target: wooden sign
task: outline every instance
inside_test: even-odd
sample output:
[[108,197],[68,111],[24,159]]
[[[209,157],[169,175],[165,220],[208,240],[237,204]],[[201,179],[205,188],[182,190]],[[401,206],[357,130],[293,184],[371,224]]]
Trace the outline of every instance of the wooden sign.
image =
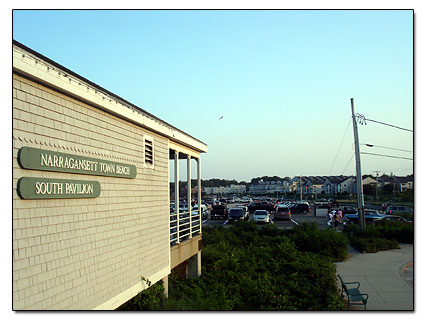
[[101,190],[99,182],[95,181],[74,180],[62,179],[54,179],[31,177],[23,177],[18,180],[17,187],[17,193],[21,199],[52,199],[85,198],[94,198],[99,196]]
[[22,168],[27,169],[80,174],[82,174],[126,178],[136,178],[136,166],[128,164],[121,163],[92,158],[69,154],[62,153],[54,151],[39,149],[28,147],[22,147],[18,152],[18,162]]

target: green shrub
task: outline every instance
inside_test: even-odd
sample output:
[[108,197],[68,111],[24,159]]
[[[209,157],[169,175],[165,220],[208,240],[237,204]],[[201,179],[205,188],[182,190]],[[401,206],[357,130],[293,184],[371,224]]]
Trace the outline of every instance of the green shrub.
[[370,237],[362,237],[358,236],[351,239],[351,244],[354,248],[363,253],[375,253],[378,251],[382,251],[399,248],[398,242],[394,240],[389,240],[384,238]]
[[406,243],[413,244],[414,240],[414,224],[410,223],[398,222],[383,221],[370,228],[377,230],[379,234],[388,239],[393,239],[401,243]]
[[362,252],[374,253],[378,251],[400,248],[398,242],[414,244],[414,228],[413,224],[398,222],[383,221],[375,224],[367,224],[364,235],[359,232],[358,225],[353,224],[345,225],[344,232],[349,239],[352,247]]
[[348,238],[343,234],[331,229],[323,230],[319,230],[316,223],[308,224],[304,223],[289,231],[287,235],[292,240],[299,251],[305,251],[315,253],[323,256],[327,256],[331,257],[333,261],[343,261],[347,256],[347,250],[349,243]]
[[398,215],[403,217],[411,221],[414,221],[414,214],[412,213],[404,212],[400,212],[402,213],[398,213]]
[[156,310],[160,310],[166,299],[164,293],[164,286],[161,280],[144,291],[141,292],[136,296],[119,307],[117,310],[132,310],[145,311]]
[[[296,246],[294,242],[307,242],[306,233],[313,232],[319,240],[327,241],[326,237],[331,238],[331,242],[343,242],[334,231],[321,234],[315,227],[307,226],[296,231],[291,237],[271,224],[261,228],[249,222],[243,222],[230,229],[218,228],[203,228],[202,273],[200,278],[188,280],[177,280],[173,277],[169,277],[169,295],[167,299],[161,296],[156,300],[146,298],[145,291],[132,300],[146,300],[147,303],[133,303],[122,307],[122,309],[149,310],[188,310],[245,311],[260,310],[265,311],[274,310],[299,311],[340,310],[344,309],[336,284],[335,268],[331,258],[338,256],[331,250],[325,251],[329,246],[316,247],[313,243],[305,248]],[[148,295],[159,295],[154,290]]]

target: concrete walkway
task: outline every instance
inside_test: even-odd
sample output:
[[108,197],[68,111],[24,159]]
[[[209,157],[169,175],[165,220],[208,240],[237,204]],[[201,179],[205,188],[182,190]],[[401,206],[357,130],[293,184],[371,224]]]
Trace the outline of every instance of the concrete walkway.
[[[407,244],[399,244],[401,249],[362,254],[354,249],[350,248],[349,252],[350,258],[343,262],[335,263],[336,269],[336,273],[341,275],[346,282],[356,281],[360,282],[360,291],[369,295],[367,306],[367,310],[386,311],[394,310],[401,311],[409,311],[414,309],[413,263],[413,245]],[[353,306],[350,310],[362,310],[364,306]],[[339,280],[339,288],[341,287]]]

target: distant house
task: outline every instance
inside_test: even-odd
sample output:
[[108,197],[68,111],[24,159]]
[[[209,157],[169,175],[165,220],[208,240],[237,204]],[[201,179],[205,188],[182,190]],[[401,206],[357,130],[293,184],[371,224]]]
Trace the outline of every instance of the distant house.
[[324,184],[324,190],[325,194],[334,194],[338,193],[338,185],[342,182],[348,178],[348,176],[345,176],[342,175],[338,176],[330,176],[326,177],[323,186]]
[[[357,185],[355,176],[348,176],[340,175],[338,176],[295,176],[288,181],[265,182],[261,181],[258,184],[250,186],[250,193],[255,194],[263,194],[279,192],[280,193],[289,193],[294,192],[298,194],[302,193],[306,195],[319,194],[357,194]],[[363,175],[362,184],[365,185],[372,185],[375,187],[377,183],[381,189],[385,184],[395,184],[397,191],[402,191],[413,188],[414,184],[414,178],[412,174],[405,177],[388,176],[384,175],[381,177],[377,178],[371,175]]]
[[263,182],[265,181],[260,181],[258,184],[254,184],[250,185],[249,192],[250,193],[256,195],[270,194],[279,193],[287,193],[291,192],[291,186],[292,186],[289,182],[285,181],[270,181]]
[[401,177],[397,177],[397,179],[400,183],[400,191],[403,192],[409,189],[413,189],[414,187],[414,175],[407,175],[409,176]]
[[291,185],[290,190],[294,191],[298,194],[300,194],[302,188],[302,193],[305,194],[319,194],[323,191],[324,185],[325,177],[319,176],[296,176],[288,183]]
[[[356,177],[352,176],[344,180],[339,184],[339,187],[338,192],[344,194],[344,193],[351,194],[356,194],[357,192],[357,182]],[[370,175],[363,175],[362,183],[363,187],[365,185],[371,185],[375,186],[376,184],[376,179],[374,178]]]
[[[303,189],[308,184],[307,180],[305,176],[296,176],[292,178],[289,183],[291,192],[295,192],[298,194],[300,194],[303,187]],[[304,194],[304,189],[303,191]]]
[[236,185],[232,184],[229,186],[209,187],[204,188],[205,193],[208,194],[245,194],[246,192],[246,186],[244,185]]
[[344,194],[351,194],[356,193],[356,181],[355,177],[351,176],[350,176],[340,182],[337,186],[337,193]]
[[323,177],[319,176],[309,176],[309,178],[308,178],[311,183],[311,185],[307,187],[308,193],[309,194],[322,194],[320,193],[324,191],[324,181],[327,180]]
[[412,175],[404,176],[394,176],[382,175],[379,179],[380,186],[382,189],[385,185],[389,184],[393,184],[395,187],[395,191],[398,192],[403,192],[407,190],[408,189],[413,189],[414,187],[414,175],[410,174]]
[[369,175],[363,175],[363,177],[362,184],[365,185],[373,185],[375,186],[377,182],[376,179]]

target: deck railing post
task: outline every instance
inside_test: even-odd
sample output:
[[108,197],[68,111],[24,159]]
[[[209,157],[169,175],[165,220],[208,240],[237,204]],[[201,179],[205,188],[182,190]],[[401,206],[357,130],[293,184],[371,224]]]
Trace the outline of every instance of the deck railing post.
[[179,222],[180,218],[179,217],[179,152],[175,150],[174,157],[174,173],[175,193],[175,208],[176,218],[177,228],[176,226],[177,232],[177,243],[180,243]]
[[199,222],[199,232],[201,235],[202,229],[202,218],[201,199],[201,159],[199,158],[196,159],[197,163],[197,186],[198,198]]
[[187,199],[189,215],[189,228],[190,226],[189,233],[189,237],[192,238],[192,205],[191,200],[192,202],[191,195],[191,156],[189,155],[187,155]]

